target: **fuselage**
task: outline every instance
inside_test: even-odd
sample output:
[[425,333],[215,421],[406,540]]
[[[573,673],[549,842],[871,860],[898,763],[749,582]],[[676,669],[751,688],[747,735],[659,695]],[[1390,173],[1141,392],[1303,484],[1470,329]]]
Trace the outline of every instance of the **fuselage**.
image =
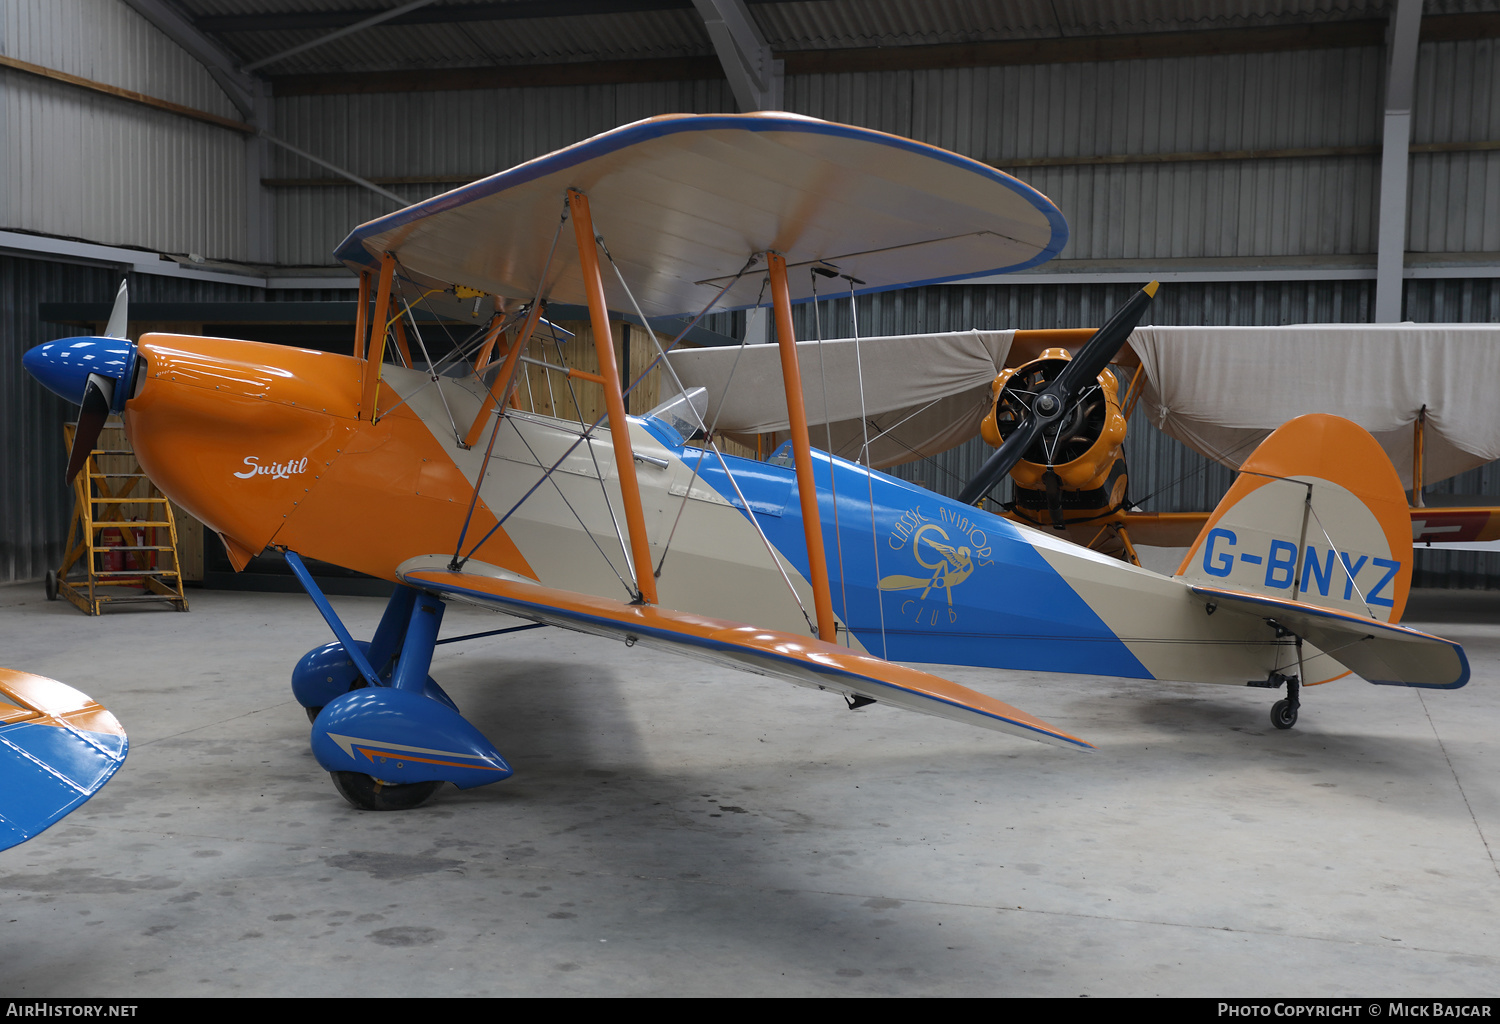
[[[125,411],[126,426],[143,467],[168,495],[223,536],[232,558],[242,562],[271,545],[394,581],[401,563],[422,556],[457,554],[554,588],[630,600],[632,570],[611,435],[602,424],[585,439],[582,424],[510,409],[490,423],[472,449],[460,444],[486,393],[482,381],[385,366],[375,423],[361,413],[360,363],[351,357],[249,342],[149,334],[139,344],[145,367]],[[845,460],[815,451],[814,468],[839,642],[896,661],[1243,684],[1287,663],[1287,653],[1254,618],[1209,617],[1183,582],[1131,566]],[[633,416],[629,427],[661,606],[807,635],[814,601],[791,460],[754,461],[696,448],[660,419]],[[1309,681],[1340,673],[1309,664]]]

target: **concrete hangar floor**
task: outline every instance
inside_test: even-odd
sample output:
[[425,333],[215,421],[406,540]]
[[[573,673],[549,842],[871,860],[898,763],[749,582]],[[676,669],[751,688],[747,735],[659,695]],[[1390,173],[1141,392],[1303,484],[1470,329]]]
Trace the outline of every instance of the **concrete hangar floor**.
[[[1406,618],[1464,643],[1474,669],[1468,688],[1427,692],[1344,681],[1309,690],[1295,730],[1272,729],[1269,691],[952,669],[959,681],[999,696],[1097,744],[1095,753],[1057,749],[878,706],[851,714],[837,697],[551,628],[440,648],[433,673],[517,769],[512,780],[468,793],[448,787],[414,812],[359,813],[345,804],[308,752],[306,718],[289,693],[289,669],[300,654],[330,637],[303,596],[194,591],[190,613],[125,609],[92,620],[30,585],[0,587],[0,663],[69,681],[106,703],[130,732],[130,760],[98,797],[40,837],[0,855],[0,990],[9,996],[348,995],[1197,995],[1494,995],[1500,954],[1500,593],[1422,592]],[[445,636],[499,627],[504,620],[455,604],[444,623]],[[357,636],[374,630],[381,600],[335,598]]]

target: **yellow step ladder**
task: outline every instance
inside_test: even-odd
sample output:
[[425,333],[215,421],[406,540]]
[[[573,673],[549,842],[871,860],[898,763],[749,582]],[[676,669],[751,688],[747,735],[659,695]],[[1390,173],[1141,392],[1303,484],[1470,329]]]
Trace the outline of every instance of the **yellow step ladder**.
[[[94,449],[74,481],[75,502],[62,567],[47,574],[46,591],[50,601],[61,595],[87,614],[98,615],[106,605],[165,601],[181,612],[189,609],[183,593],[176,526],[170,503],[143,472],[130,449]],[[65,445],[71,451],[76,425],[64,424]],[[122,588],[140,589],[140,594],[120,593]]]

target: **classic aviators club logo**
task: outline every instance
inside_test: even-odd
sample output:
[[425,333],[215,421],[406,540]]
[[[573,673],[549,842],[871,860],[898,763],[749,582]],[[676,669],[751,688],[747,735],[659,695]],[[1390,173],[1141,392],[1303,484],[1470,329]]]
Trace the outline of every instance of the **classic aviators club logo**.
[[[905,512],[896,521],[887,542],[890,548],[899,551],[908,549],[923,571],[921,575],[893,574],[881,578],[878,585],[881,591],[913,591],[916,595],[902,602],[899,613],[920,625],[954,624],[959,614],[953,606],[952,589],[967,580],[977,566],[993,565],[992,550],[985,532],[964,515],[940,507],[938,520],[927,517],[918,506]],[[934,591],[940,592],[945,601],[935,607],[927,607],[930,598],[935,599]]]
[[286,462],[273,462],[269,464],[261,464],[259,457],[252,455],[245,458],[242,464],[247,468],[242,472],[234,472],[234,477],[242,479],[248,479],[258,476],[270,476],[272,480],[288,479],[292,476],[305,473],[309,459],[305,457],[298,460],[290,460]]

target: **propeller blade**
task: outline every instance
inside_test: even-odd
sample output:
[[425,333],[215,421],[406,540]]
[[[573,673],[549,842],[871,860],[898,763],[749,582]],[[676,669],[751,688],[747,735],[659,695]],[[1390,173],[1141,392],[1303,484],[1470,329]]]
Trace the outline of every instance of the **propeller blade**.
[[1153,281],[1133,295],[1089,341],[1082,347],[1047,390],[1063,398],[1065,406],[1071,405],[1077,391],[1092,385],[1100,374],[1113,360],[1141,319],[1159,287],[1158,282]]
[[986,461],[974,477],[958,496],[958,500],[966,504],[975,504],[989,492],[1020,460],[1022,455],[1039,437],[1044,425],[1043,421],[1029,412],[1017,425],[1001,445]]
[[111,411],[111,404],[115,382],[109,378],[98,374],[90,374],[85,389],[66,473],[66,483],[70,486],[93,450]]
[[112,338],[123,339],[128,338],[128,292],[127,281],[123,279],[117,292],[112,311],[103,336]]
[[958,500],[967,504],[977,504],[1021,459],[1023,455],[1041,435],[1047,424],[1055,421],[1074,404],[1079,392],[1092,385],[1117,354],[1144,314],[1160,284],[1153,281],[1132,296],[1089,340],[1070,361],[1056,379],[1033,400],[1031,409],[958,496]]

